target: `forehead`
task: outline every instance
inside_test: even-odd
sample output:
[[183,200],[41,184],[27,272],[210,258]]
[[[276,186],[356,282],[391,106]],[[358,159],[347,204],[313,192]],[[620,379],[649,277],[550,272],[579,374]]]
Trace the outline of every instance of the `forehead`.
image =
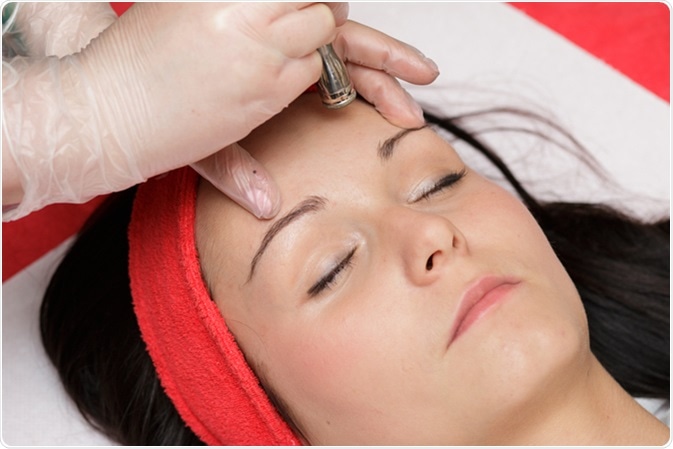
[[[307,168],[315,156],[328,156],[333,160],[343,156],[350,158],[367,159],[372,155],[376,155],[376,149],[381,140],[400,130],[388,123],[373,107],[362,101],[357,100],[343,109],[329,110],[323,107],[318,96],[313,94],[307,94],[301,96],[285,110],[252,132],[240,145],[248,151],[261,163],[271,170],[277,165],[286,165],[295,160],[300,160]],[[367,155],[362,154],[363,148],[368,148]]]

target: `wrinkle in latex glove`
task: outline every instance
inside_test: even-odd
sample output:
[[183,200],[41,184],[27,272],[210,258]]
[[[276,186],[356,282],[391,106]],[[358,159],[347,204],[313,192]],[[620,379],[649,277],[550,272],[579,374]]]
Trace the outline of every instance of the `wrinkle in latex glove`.
[[89,97],[68,94],[74,85],[85,86],[85,92],[90,90],[87,78],[83,75],[76,59],[69,57],[59,59],[55,57],[38,59],[15,56],[10,62],[3,61],[3,151],[8,151],[17,166],[23,190],[23,198],[17,208],[3,213],[3,220],[18,219],[49,204],[59,202],[73,203],[84,202],[100,194],[107,193],[131,186],[146,179],[140,171],[134,154],[123,149],[113,152],[106,148],[98,114],[92,112]]
[[79,51],[87,45],[91,39],[95,37],[117,19],[117,15],[108,2],[26,2],[17,4],[16,23],[14,27],[19,34],[26,51],[20,54],[32,56],[55,56],[62,57]]
[[281,204],[280,192],[275,182],[270,175],[259,162],[254,159],[248,152],[239,145],[235,143],[211,156],[191,165],[198,173],[230,198],[249,211],[259,219],[266,219],[274,217],[279,211]]

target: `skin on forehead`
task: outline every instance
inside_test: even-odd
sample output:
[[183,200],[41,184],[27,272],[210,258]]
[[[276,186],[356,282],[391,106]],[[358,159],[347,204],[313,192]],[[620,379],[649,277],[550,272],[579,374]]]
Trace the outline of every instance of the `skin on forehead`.
[[[317,95],[304,95],[283,112],[254,131],[240,144],[268,169],[282,191],[283,206],[276,219],[261,222],[203,181],[200,189],[197,210],[197,238],[203,271],[218,307],[247,357],[287,405],[310,443],[317,444],[493,444],[492,436],[503,435],[514,413],[524,421],[544,408],[540,396],[551,403],[565,394],[563,387],[584,374],[590,356],[585,316],[577,292],[535,221],[515,197],[470,170],[456,186],[421,201],[411,201],[442,177],[467,168],[452,148],[429,128],[407,134],[386,162],[377,155],[381,143],[402,131],[382,118],[371,106],[359,101],[337,112],[323,108]],[[486,275],[508,276],[521,282],[514,294],[447,348],[449,334],[461,299],[469,284]],[[251,262],[270,226],[309,196],[325,198],[324,207],[301,218],[278,233],[259,260],[254,277],[248,280]],[[313,299],[306,296],[307,289],[354,250],[352,263],[327,292]],[[427,270],[430,255],[433,269]]]

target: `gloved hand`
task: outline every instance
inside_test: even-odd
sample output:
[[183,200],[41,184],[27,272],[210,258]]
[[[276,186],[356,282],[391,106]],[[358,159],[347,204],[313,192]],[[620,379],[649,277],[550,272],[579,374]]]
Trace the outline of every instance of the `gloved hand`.
[[[347,9],[340,5],[301,3],[264,4],[170,3],[154,4],[138,3],[80,53],[60,58],[14,58],[9,67],[3,59],[3,146],[9,150],[3,156],[3,182],[3,203],[22,200],[18,208],[3,215],[3,219],[20,217],[51,202],[82,202],[98,194],[123,189],[157,174],[199,160],[236,141],[281,109],[319,77],[321,60],[314,49],[334,38],[335,26],[345,21]],[[13,174],[21,177],[20,187],[14,192],[4,187]],[[276,212],[268,210],[252,210],[259,216],[270,216]]]
[[[399,85],[387,96],[380,95],[381,89],[396,83],[389,75],[373,73],[380,69],[414,82],[429,82],[437,76],[436,69],[408,46],[352,22],[337,31],[336,27],[345,21],[346,10],[342,6],[304,3],[258,4],[175,3],[141,4],[135,5],[80,53],[59,59],[13,59],[13,72],[3,69],[4,112],[3,143],[10,151],[13,160],[7,161],[3,152],[3,168],[16,162],[23,184],[23,202],[12,214],[18,217],[53,201],[82,202],[98,194],[123,189],[159,173],[209,157],[194,165],[211,180],[230,182],[234,189],[214,183],[245,206],[244,198],[252,199],[254,204],[246,207],[259,217],[272,217],[281,205],[278,194],[263,168],[237,146],[218,150],[238,140],[286,106],[320,77],[321,61],[315,49],[339,37],[335,46],[349,62],[356,88],[382,112],[400,123],[419,122],[418,112]],[[370,39],[369,43],[352,42],[350,37]],[[257,181],[251,189],[248,179]],[[237,200],[236,190],[243,192]]]
[[[413,47],[373,29],[354,22],[349,21],[337,28],[334,48],[345,63],[356,91],[374,106],[391,123],[401,127],[412,128],[422,126],[424,122],[422,109],[402,87],[396,77],[415,84],[429,84],[440,74],[435,63]],[[192,165],[201,175],[240,204],[257,205],[247,209],[267,210],[274,211],[268,216],[273,216],[280,207],[280,194],[273,181],[261,165],[238,144],[234,144]]]

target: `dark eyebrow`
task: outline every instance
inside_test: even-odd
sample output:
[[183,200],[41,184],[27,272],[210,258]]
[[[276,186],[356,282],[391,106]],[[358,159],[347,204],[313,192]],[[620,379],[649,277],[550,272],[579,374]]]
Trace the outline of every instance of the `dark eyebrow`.
[[254,273],[257,263],[273,238],[284,228],[296,220],[309,213],[318,211],[324,208],[327,201],[324,197],[316,196],[311,196],[301,202],[297,205],[289,212],[281,218],[276,221],[269,229],[264,236],[259,247],[252,260],[249,276],[246,282],[250,281]]
[[379,145],[378,150],[378,154],[380,159],[385,162],[392,156],[393,152],[400,140],[412,132],[419,131],[429,126],[427,124],[418,128],[404,129],[399,132],[393,136],[389,138]]

